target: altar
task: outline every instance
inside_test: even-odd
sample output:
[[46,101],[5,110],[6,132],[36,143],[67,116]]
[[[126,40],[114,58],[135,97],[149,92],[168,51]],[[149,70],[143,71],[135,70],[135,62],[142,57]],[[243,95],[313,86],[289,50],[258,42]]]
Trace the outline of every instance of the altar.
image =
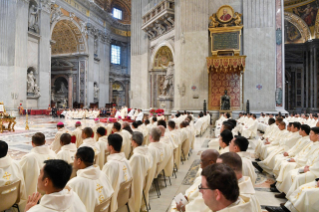
[[[218,11],[210,17],[211,21],[209,25],[211,53],[211,56],[206,58],[207,60],[207,69],[209,76],[209,93],[208,110],[217,110],[221,112],[228,112],[242,110],[243,104],[243,78],[242,76],[245,70],[245,62],[246,56],[240,55],[241,51],[241,35],[243,26],[241,22],[241,14],[235,12],[231,6],[225,5],[220,7]],[[227,106],[223,105],[223,99],[227,101]]]

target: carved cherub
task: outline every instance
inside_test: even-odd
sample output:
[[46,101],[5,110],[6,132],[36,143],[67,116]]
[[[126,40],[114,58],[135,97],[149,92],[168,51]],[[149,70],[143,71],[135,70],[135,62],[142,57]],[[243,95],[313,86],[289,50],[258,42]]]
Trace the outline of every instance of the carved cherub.
[[214,15],[210,16],[210,18],[209,18],[211,22],[210,22],[209,26],[213,28],[214,28],[218,27],[219,23],[217,20],[216,14],[212,14]]
[[242,19],[241,18],[242,16],[243,15],[237,12],[235,12],[235,15],[233,19],[235,20],[234,23],[237,27],[238,26],[241,25]]

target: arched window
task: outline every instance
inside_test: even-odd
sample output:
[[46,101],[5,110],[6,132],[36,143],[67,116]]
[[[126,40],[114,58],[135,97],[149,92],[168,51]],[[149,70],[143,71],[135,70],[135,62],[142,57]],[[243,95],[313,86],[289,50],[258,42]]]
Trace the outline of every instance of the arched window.
[[121,20],[123,19],[122,10],[121,10],[117,8],[113,8],[113,12],[112,13],[114,18]]

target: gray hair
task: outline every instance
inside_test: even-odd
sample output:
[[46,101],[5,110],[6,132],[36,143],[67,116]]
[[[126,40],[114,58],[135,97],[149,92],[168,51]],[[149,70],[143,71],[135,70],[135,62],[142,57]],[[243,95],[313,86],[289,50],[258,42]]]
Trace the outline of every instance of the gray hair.
[[139,146],[141,146],[143,144],[143,140],[144,138],[142,133],[137,131],[136,131],[134,132],[133,132],[132,136],[132,140]]
[[162,133],[163,132],[159,129],[161,128],[155,127],[151,129],[150,134],[152,137],[154,141],[159,141]]

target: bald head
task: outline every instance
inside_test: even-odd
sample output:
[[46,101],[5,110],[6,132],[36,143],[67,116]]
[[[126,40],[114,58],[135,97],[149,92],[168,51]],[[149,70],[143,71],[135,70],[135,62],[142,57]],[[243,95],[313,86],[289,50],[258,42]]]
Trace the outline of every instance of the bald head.
[[203,169],[208,166],[212,164],[216,163],[216,161],[219,156],[219,154],[217,150],[213,149],[208,149],[204,151],[203,151],[201,155],[201,168]]
[[165,130],[166,130],[164,126],[160,125],[158,127],[161,131],[161,136],[164,136],[165,132]]

